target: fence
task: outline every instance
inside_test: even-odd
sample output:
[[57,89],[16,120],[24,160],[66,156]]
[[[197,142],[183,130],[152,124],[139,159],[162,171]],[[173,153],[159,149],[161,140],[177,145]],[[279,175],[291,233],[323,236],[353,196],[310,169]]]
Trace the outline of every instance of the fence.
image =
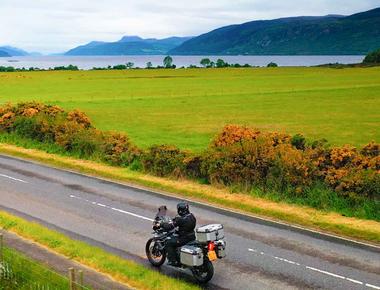
[[12,249],[5,247],[2,234],[0,232],[0,290],[80,290],[88,290],[92,289],[83,285],[83,271],[76,271],[72,268],[68,268],[67,276],[64,276],[51,270],[44,266],[26,257],[20,253]]

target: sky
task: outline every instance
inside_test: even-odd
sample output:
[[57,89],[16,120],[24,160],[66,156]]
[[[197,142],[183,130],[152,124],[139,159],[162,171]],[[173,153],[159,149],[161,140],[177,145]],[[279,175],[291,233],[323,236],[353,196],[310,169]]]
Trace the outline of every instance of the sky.
[[103,41],[116,41],[125,35],[138,35],[145,38],[162,38],[172,36],[195,36],[226,25],[242,23],[249,21],[294,16],[338,14],[348,15],[380,7],[380,0],[170,0],[34,0],[0,0],[0,45],[10,45],[24,49],[30,52],[37,51],[45,54],[54,53],[60,53],[77,46],[94,40]]

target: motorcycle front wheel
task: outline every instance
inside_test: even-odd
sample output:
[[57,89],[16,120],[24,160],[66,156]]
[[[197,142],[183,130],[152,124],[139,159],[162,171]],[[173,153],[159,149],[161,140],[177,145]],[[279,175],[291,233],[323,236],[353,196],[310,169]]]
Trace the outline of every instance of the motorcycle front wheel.
[[191,268],[193,275],[198,282],[203,284],[209,282],[212,278],[214,274],[214,268],[212,262],[208,260],[205,260],[203,266]]
[[166,258],[166,251],[163,249],[159,249],[158,245],[156,243],[153,238],[152,238],[147,241],[145,251],[146,249],[146,254],[149,261],[153,266],[158,267],[159,267],[165,262]]

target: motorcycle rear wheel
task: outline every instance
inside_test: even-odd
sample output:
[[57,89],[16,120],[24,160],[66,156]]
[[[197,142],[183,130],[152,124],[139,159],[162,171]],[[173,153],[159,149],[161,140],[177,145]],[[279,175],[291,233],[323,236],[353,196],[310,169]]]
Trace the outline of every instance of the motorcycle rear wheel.
[[166,252],[165,250],[161,250],[157,248],[156,244],[153,238],[152,238],[147,241],[145,249],[147,258],[152,265],[156,267],[159,267],[165,262],[167,253]]
[[205,260],[203,266],[191,268],[193,275],[198,282],[203,284],[209,282],[212,278],[214,274],[214,268],[212,262],[208,260]]

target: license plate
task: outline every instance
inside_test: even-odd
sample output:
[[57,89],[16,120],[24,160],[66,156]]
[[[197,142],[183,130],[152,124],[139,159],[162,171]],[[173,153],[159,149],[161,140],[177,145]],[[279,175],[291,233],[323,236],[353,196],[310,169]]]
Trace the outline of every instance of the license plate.
[[214,251],[209,251],[208,253],[208,257],[210,261],[214,261],[217,260],[216,252]]

